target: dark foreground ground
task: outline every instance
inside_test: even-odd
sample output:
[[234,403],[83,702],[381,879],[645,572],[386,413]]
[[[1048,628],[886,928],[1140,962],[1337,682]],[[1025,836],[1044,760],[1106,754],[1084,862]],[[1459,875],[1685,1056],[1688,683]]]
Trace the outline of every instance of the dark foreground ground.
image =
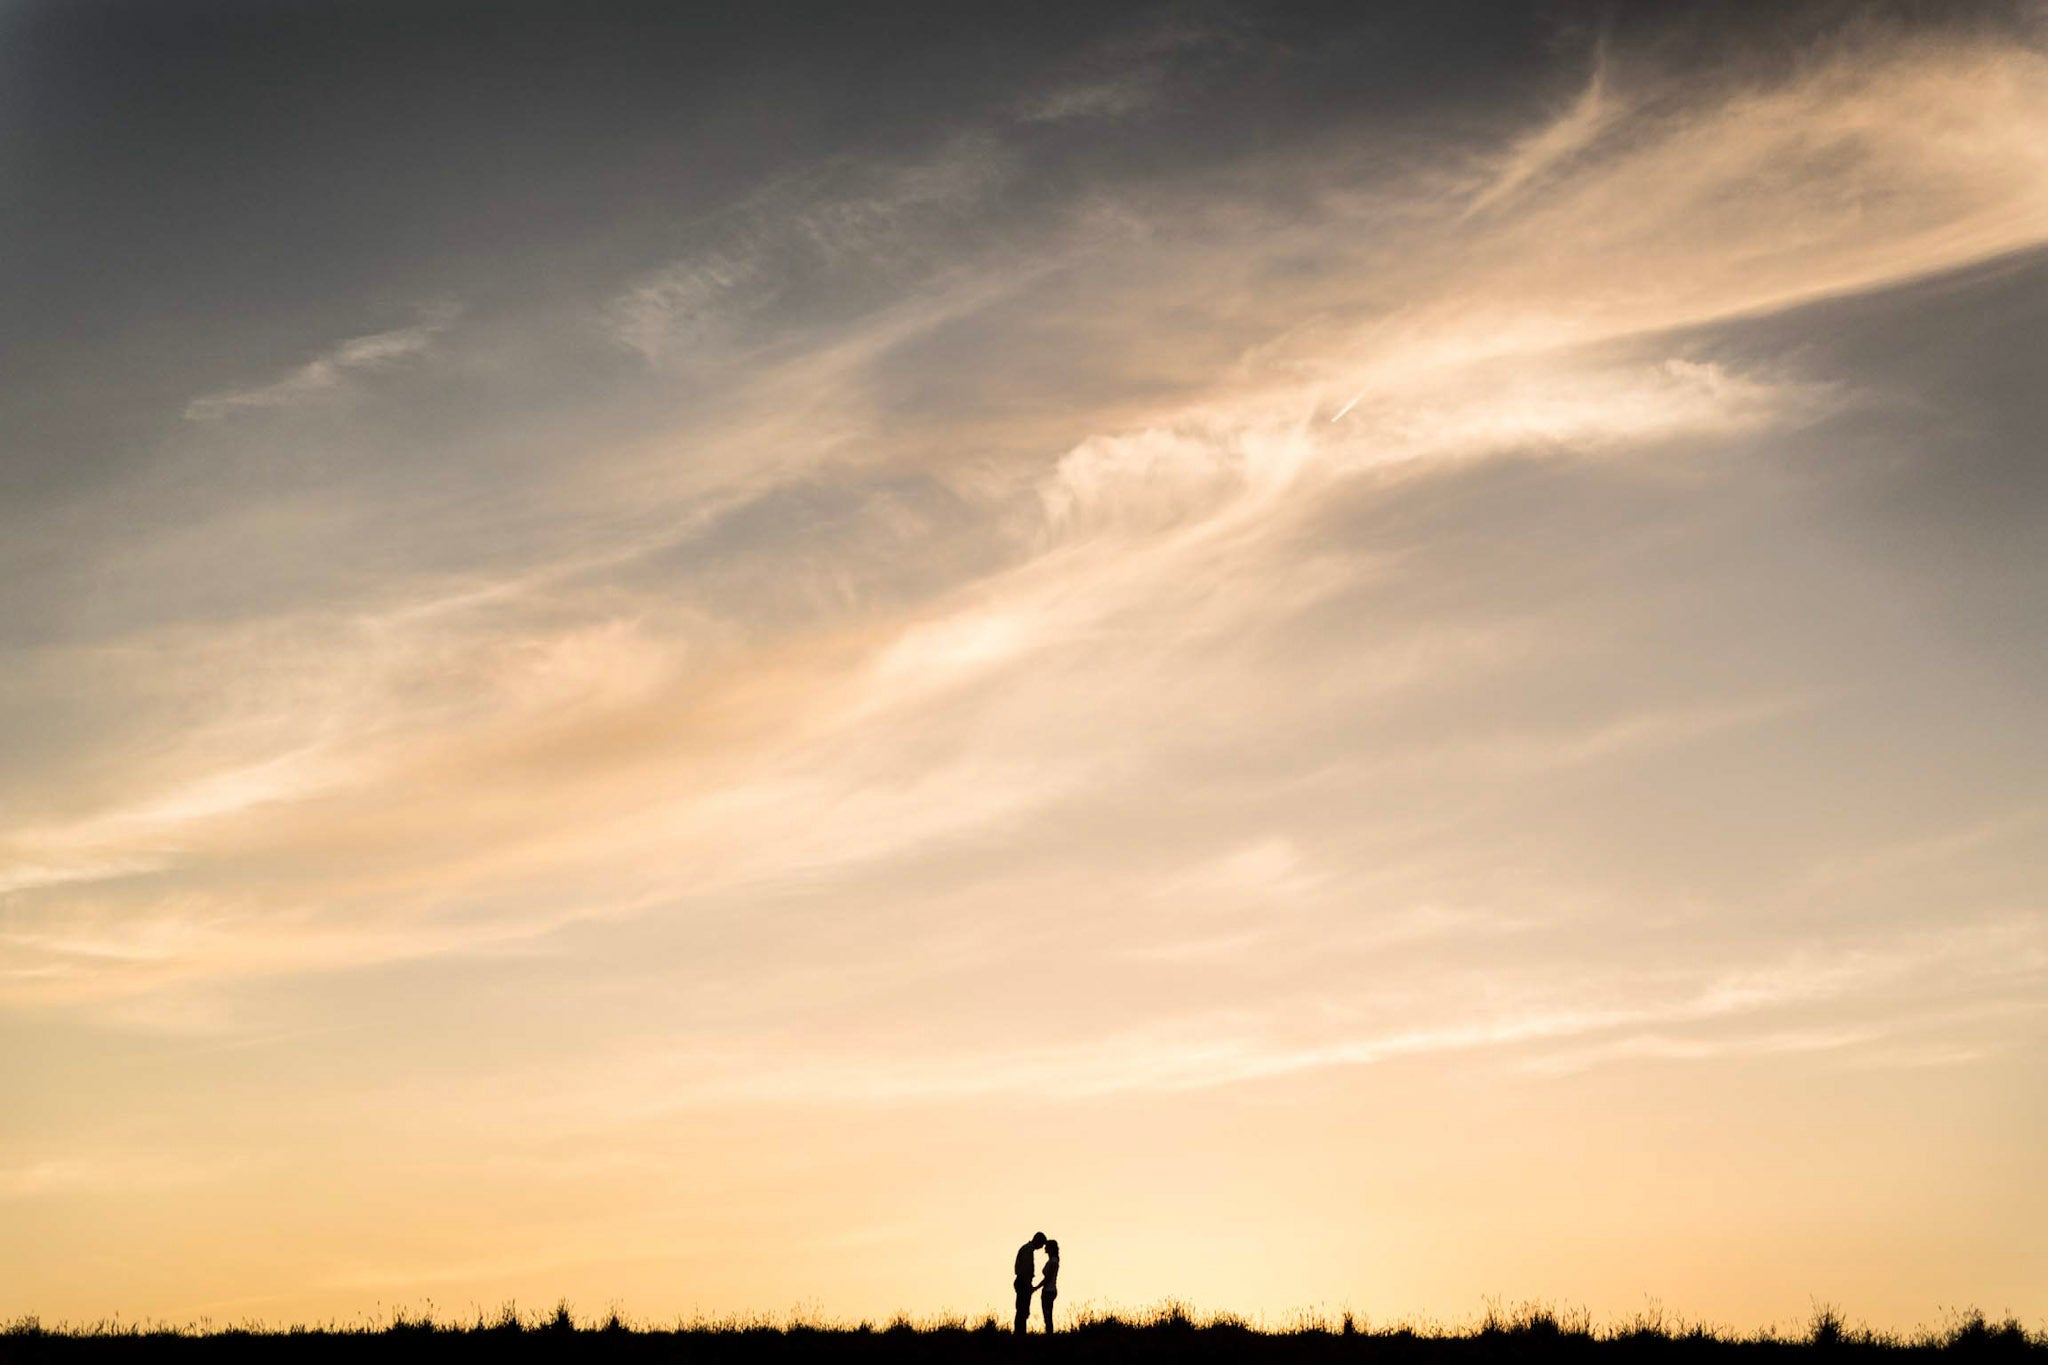
[[1365,1330],[1347,1322],[1263,1332],[1226,1319],[1204,1323],[1170,1308],[1142,1322],[1106,1317],[1082,1321],[1052,1337],[1015,1338],[996,1324],[838,1328],[741,1324],[658,1330],[611,1323],[578,1327],[564,1310],[551,1319],[523,1320],[511,1313],[467,1326],[402,1320],[384,1327],[201,1331],[110,1326],[47,1329],[29,1320],[0,1329],[0,1361],[7,1365],[67,1365],[71,1362],[274,1362],[278,1365],[366,1365],[370,1362],[589,1362],[593,1365],[693,1362],[708,1365],[1001,1365],[1024,1361],[1093,1362],[1246,1362],[1250,1365],[1498,1365],[1557,1361],[1583,1365],[1955,1365],[1983,1361],[2048,1365],[2048,1334],[2029,1335],[2019,1324],[1961,1315],[1946,1328],[1901,1339],[1854,1330],[1823,1310],[1802,1336],[1736,1337],[1651,1323],[1595,1332],[1540,1311],[1505,1319],[1493,1314],[1478,1328],[1460,1331]]

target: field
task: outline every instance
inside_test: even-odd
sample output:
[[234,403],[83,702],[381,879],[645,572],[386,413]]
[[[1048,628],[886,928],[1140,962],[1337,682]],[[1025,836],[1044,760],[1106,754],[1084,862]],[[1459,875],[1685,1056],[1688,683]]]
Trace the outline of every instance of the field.
[[1800,1334],[1734,1335],[1647,1318],[1598,1331],[1582,1319],[1538,1309],[1489,1313],[1478,1325],[1462,1328],[1368,1327],[1347,1318],[1260,1329],[1230,1317],[1202,1319],[1174,1304],[1144,1316],[1084,1315],[1055,1336],[1017,1339],[995,1320],[841,1326],[732,1322],[646,1328],[617,1319],[580,1324],[564,1305],[546,1317],[522,1317],[514,1308],[464,1324],[400,1317],[386,1324],[258,1329],[102,1324],[48,1328],[28,1319],[0,1329],[0,1362],[12,1365],[139,1361],[260,1361],[294,1365],[337,1365],[392,1361],[702,1362],[706,1365],[751,1365],[755,1362],[831,1362],[835,1365],[1003,1365],[1022,1360],[1057,1359],[1063,1362],[1253,1362],[1257,1365],[1492,1365],[1496,1362],[1585,1361],[1609,1365],[1930,1365],[1978,1361],[2048,1362],[2048,1335],[1962,1313],[1942,1328],[1899,1337],[1853,1328],[1823,1308]]

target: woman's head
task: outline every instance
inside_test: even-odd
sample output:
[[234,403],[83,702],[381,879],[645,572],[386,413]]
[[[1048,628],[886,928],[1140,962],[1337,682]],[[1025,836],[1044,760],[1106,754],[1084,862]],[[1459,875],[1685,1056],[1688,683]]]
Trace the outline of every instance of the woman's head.
[[1059,1256],[1059,1244],[1057,1240],[1048,1240],[1045,1244],[1044,1249],[1049,1259],[1056,1261]]

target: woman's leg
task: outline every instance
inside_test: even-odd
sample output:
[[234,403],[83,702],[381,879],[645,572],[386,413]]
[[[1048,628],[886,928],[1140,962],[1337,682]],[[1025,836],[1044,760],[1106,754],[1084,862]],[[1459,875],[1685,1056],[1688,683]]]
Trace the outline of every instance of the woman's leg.
[[1041,1294],[1041,1305],[1045,1332],[1050,1333],[1054,1330],[1054,1303],[1056,1295],[1048,1291]]

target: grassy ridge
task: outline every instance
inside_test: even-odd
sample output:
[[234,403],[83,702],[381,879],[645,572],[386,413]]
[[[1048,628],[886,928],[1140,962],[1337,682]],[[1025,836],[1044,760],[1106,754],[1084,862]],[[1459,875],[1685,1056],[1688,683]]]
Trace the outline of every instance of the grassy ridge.
[[629,1324],[614,1313],[602,1322],[578,1324],[565,1303],[550,1316],[524,1317],[510,1304],[496,1316],[459,1324],[401,1314],[380,1325],[224,1329],[104,1323],[47,1328],[29,1318],[0,1329],[0,1359],[5,1365],[150,1359],[328,1364],[417,1360],[697,1361],[709,1365],[754,1365],[758,1362],[908,1362],[912,1365],[991,1365],[1050,1354],[1067,1361],[1252,1362],[1256,1365],[1494,1365],[1498,1362],[1598,1361],[1598,1365],[1866,1365],[1979,1361],[2048,1362],[2048,1334],[2029,1335],[2016,1321],[1991,1322],[1978,1313],[1962,1314],[1942,1329],[1901,1336],[1850,1327],[1831,1309],[1820,1309],[1802,1335],[1728,1335],[1697,1326],[1669,1326],[1656,1314],[1597,1331],[1586,1317],[1529,1307],[1508,1314],[1493,1308],[1478,1325],[1464,1328],[1366,1328],[1347,1315],[1335,1322],[1309,1316],[1285,1328],[1261,1330],[1230,1316],[1200,1318],[1176,1303],[1137,1317],[1087,1313],[1051,1338],[1016,1339],[998,1320],[842,1325],[754,1320],[696,1323],[664,1329]]

